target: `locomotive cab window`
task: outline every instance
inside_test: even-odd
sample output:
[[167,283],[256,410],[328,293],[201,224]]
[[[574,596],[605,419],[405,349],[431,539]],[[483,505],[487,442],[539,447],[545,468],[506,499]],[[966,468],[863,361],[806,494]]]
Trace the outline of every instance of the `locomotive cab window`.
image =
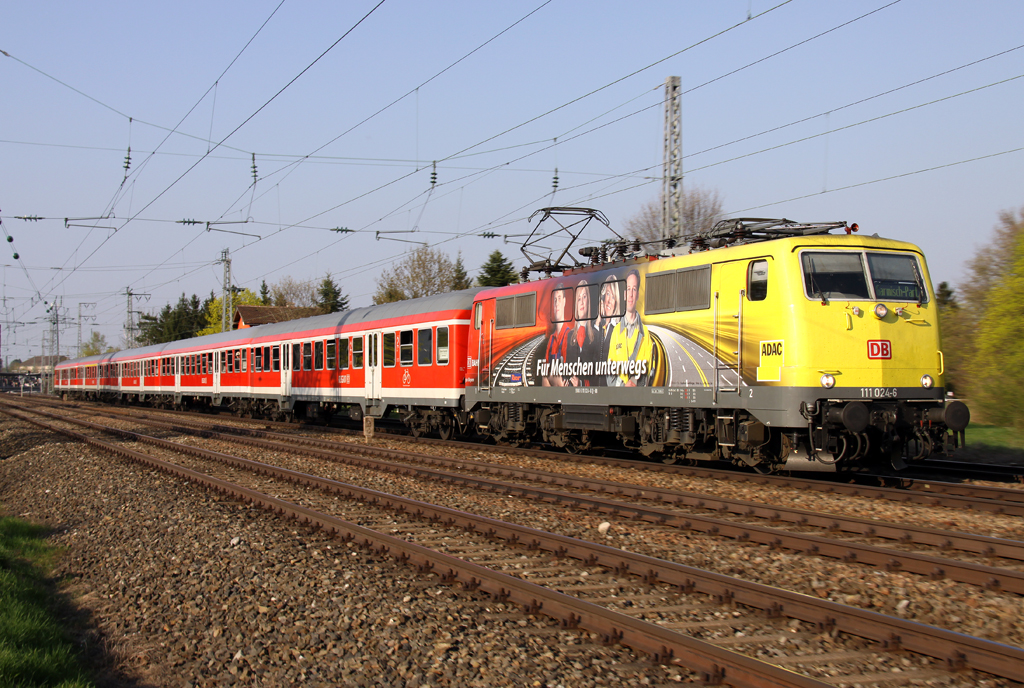
[[751,262],[748,268],[747,289],[747,298],[751,301],[761,301],[766,299],[768,288],[768,262],[763,260]]
[[473,321],[475,330],[481,330],[482,321],[483,315],[482,317],[483,304],[479,302],[475,304],[474,311],[474,316]]
[[861,254],[852,252],[806,252],[801,256],[804,274],[805,293],[809,298],[822,300],[841,299],[867,300],[871,298],[866,279]]
[[924,303],[927,297],[919,264],[913,255],[875,252],[817,252],[807,251],[802,254],[801,260],[804,276],[805,292],[808,298],[826,301],[831,299],[854,300],[885,300]]
[[421,366],[428,366],[432,364],[433,360],[433,333],[431,328],[426,328],[418,330],[417,337],[417,364]]
[[927,301],[927,296],[916,259],[912,255],[895,254],[867,253],[867,262],[876,299],[894,301],[910,301],[922,303]]

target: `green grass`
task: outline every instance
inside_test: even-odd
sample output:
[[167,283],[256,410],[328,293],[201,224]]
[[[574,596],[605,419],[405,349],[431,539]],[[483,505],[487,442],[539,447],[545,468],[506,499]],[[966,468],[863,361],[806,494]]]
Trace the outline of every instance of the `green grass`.
[[973,444],[982,445],[995,448],[1012,449],[1024,449],[1024,436],[1018,431],[1011,428],[1001,427],[971,423],[966,430],[966,437],[969,447]]
[[965,431],[966,437],[966,446],[957,450],[953,455],[953,459],[983,462],[1007,463],[1019,465],[1024,465],[1024,438],[1019,431],[1011,428],[988,425],[980,423],[971,422]]
[[85,672],[73,645],[69,639],[55,610],[58,594],[48,575],[58,554],[57,550],[45,541],[46,529],[17,519],[0,517],[0,686],[21,687],[49,687],[76,688],[94,685]]

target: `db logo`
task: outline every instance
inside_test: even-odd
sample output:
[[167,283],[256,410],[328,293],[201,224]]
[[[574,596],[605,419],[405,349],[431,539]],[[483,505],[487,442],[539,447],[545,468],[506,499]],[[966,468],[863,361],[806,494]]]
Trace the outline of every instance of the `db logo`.
[[868,340],[867,344],[868,350],[868,359],[892,359],[891,341],[887,340]]

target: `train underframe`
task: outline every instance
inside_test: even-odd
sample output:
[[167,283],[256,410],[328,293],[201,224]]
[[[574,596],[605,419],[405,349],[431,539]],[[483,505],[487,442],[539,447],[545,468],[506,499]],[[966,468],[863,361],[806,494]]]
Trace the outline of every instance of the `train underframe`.
[[786,470],[815,471],[859,470],[886,467],[899,469],[937,453],[946,453],[964,443],[963,431],[969,420],[969,412],[963,402],[861,401],[819,401],[801,404],[800,412],[807,425],[783,428],[768,426],[744,409],[712,409],[688,407],[612,407],[502,403],[490,403],[475,410],[473,416],[478,432],[500,443],[515,445],[539,441],[574,452],[588,451],[596,446],[623,447],[664,463],[728,462],[768,473]]

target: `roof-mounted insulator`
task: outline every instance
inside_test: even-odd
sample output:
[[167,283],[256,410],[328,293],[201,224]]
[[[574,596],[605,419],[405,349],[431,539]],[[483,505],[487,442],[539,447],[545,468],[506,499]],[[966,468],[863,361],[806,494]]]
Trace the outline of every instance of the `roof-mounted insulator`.
[[255,160],[255,153],[252,153],[252,158],[251,168],[254,185],[257,181],[257,166]]
[[431,188],[435,187],[437,182],[437,178],[436,161],[434,161],[433,164],[431,176]]

